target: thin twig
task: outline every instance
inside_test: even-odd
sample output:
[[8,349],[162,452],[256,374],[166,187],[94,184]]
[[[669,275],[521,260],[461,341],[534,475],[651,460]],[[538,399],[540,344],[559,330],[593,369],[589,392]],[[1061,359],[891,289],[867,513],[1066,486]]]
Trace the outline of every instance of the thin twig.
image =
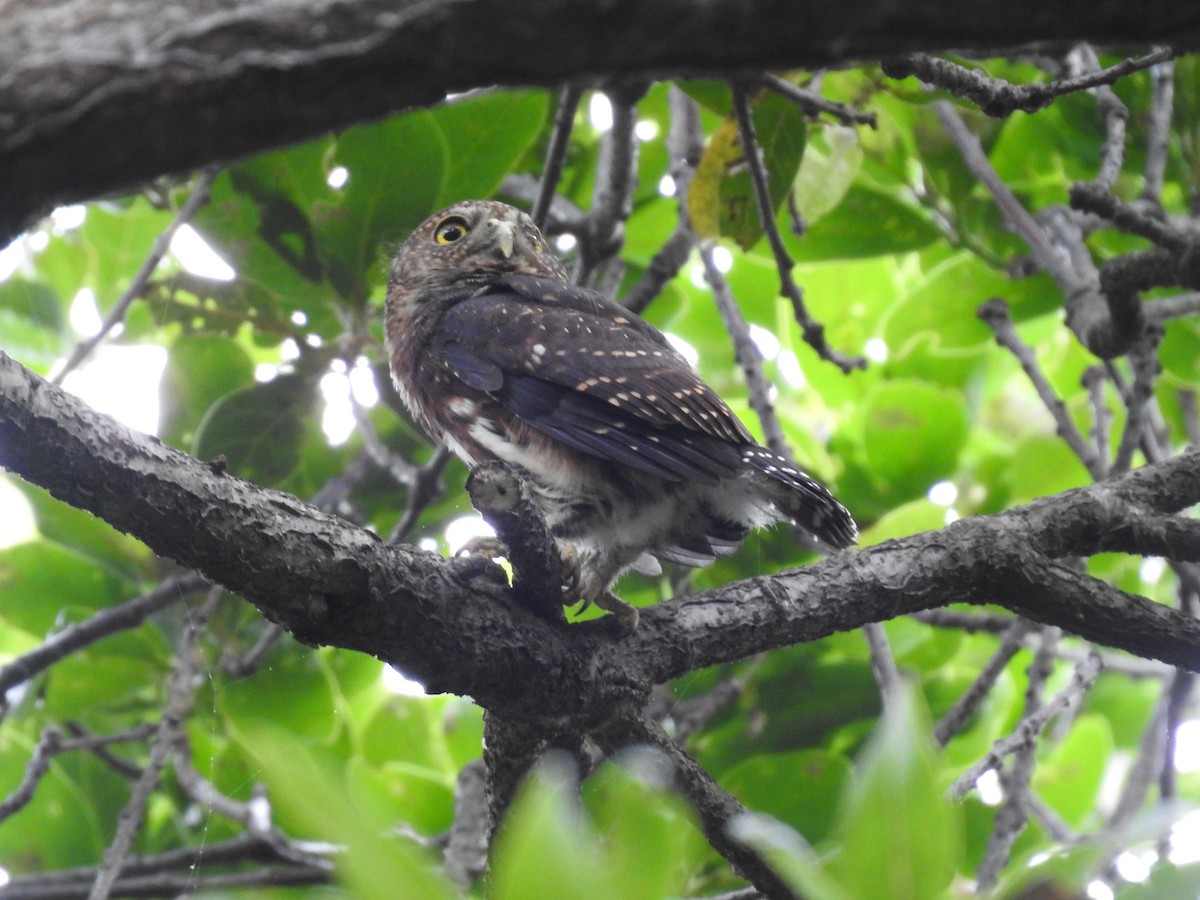
[[760,154],[748,97],[745,88],[735,83],[732,87],[733,104],[738,126],[744,157],[754,190],[760,225],[771,247],[780,279],[781,295],[789,299],[804,340],[824,359],[838,366],[844,372],[866,368],[866,358],[846,356],[828,345],[822,325],[814,319],[808,311],[800,288],[791,274],[795,264],[787,250],[775,221],[775,211],[770,199],[768,176]]
[[1166,60],[1151,68],[1152,86],[1152,96],[1148,121],[1146,126],[1147,136],[1146,159],[1142,199],[1156,206],[1161,206],[1161,198],[1169,150],[1170,130],[1173,112],[1174,76],[1174,61]]
[[769,898],[792,898],[794,894],[758,853],[737,840],[730,834],[729,824],[746,812],[744,806],[715,782],[712,777],[655,723],[643,715],[635,714],[616,717],[592,735],[608,757],[614,757],[624,748],[640,745],[655,747],[663,753],[670,765],[674,785],[690,802],[698,815],[702,829],[711,846],[731,864],[735,870]]
[[994,298],[987,301],[979,307],[977,314],[994,332],[997,343],[1009,350],[1019,361],[1023,370],[1056,423],[1057,433],[1075,453],[1096,480],[1103,478],[1104,468],[1100,461],[1095,448],[1089,445],[1075,425],[1065,406],[1041,371],[1032,348],[1022,340],[1017,333],[1006,304],[1002,299]]
[[114,744],[134,741],[138,742],[148,740],[156,730],[154,724],[147,722],[129,731],[113,735],[94,734],[76,721],[68,721],[64,725],[73,738],[62,742],[61,751],[77,749],[88,751],[116,772],[124,777],[134,780],[141,777],[143,771],[142,767],[113,753],[109,748]]
[[768,74],[761,79],[762,85],[799,105],[808,115],[813,116],[823,112],[848,125],[864,124],[874,129],[877,125],[875,113],[858,110],[848,105],[833,101],[800,87],[773,74]]
[[629,310],[641,314],[661,292],[667,283],[679,273],[696,245],[696,238],[687,209],[687,195],[696,164],[703,151],[704,139],[697,103],[673,84],[668,91],[670,123],[666,140],[669,154],[669,170],[675,186],[675,196],[679,198],[677,223],[672,234],[651,260],[639,281],[632,286],[621,301]]
[[1100,480],[1107,476],[1109,466],[1108,462],[1110,449],[1109,438],[1112,421],[1112,414],[1106,401],[1106,386],[1108,382],[1105,368],[1101,366],[1090,366],[1082,375],[1082,383],[1088,393],[1092,414],[1093,426],[1091,430],[1092,440],[1096,451],[1097,471]]
[[[1094,182],[1109,191],[1114,185],[1124,164],[1126,125],[1129,114],[1128,109],[1112,89],[1109,82],[1095,85],[1095,95],[1106,129],[1106,137],[1101,149],[1101,166]],[[1072,56],[1081,60],[1086,71],[1082,77],[1095,76],[1102,71],[1094,50],[1089,44],[1079,44]]]
[[151,276],[169,249],[172,238],[181,226],[189,222],[198,210],[207,202],[212,185],[221,170],[215,166],[202,170],[191,193],[171,222],[155,240],[148,255],[126,289],[104,318],[98,332],[78,343],[62,368],[48,380],[54,384],[60,384],[67,374],[74,370],[124,318],[131,304],[145,293]]
[[887,715],[888,709],[894,707],[903,683],[893,655],[888,637],[882,623],[875,622],[864,625],[862,630],[870,652],[872,671],[880,691],[884,714]]
[[409,490],[405,510],[389,535],[388,542],[393,543],[405,539],[428,504],[443,492],[441,477],[444,468],[454,456],[446,445],[440,444],[434,451],[428,460],[417,469],[415,478]]
[[168,699],[142,776],[135,784],[128,800],[118,816],[116,833],[105,853],[87,900],[105,900],[109,897],[142,822],[145,805],[157,783],[192,700],[194,675],[201,633],[224,593],[220,588],[214,588],[184,629],[176,655],[176,663],[168,694]]
[[1143,336],[1132,348],[1129,355],[1134,377],[1128,391],[1123,392],[1127,413],[1125,424],[1112,466],[1112,473],[1122,474],[1130,468],[1134,451],[1141,446],[1150,462],[1160,462],[1162,450],[1155,439],[1150,427],[1148,405],[1152,400],[1155,381],[1162,368],[1158,358],[1158,347],[1163,335],[1162,326],[1152,326],[1145,329]]
[[539,229],[544,227],[554,194],[558,185],[569,146],[575,116],[583,94],[583,87],[570,84],[563,88],[555,115],[551,139],[547,148],[545,161],[531,215],[532,219]]
[[639,85],[622,87],[608,92],[613,114],[612,126],[601,138],[591,207],[583,234],[579,234],[579,262],[573,275],[576,283],[586,283],[600,265],[618,254],[624,239],[623,223],[632,211],[632,195],[636,180],[638,144],[635,131],[637,119],[635,104],[645,89]]
[[750,335],[750,330],[722,273],[715,263],[713,255],[714,244],[710,239],[700,244],[700,256],[704,266],[705,278],[711,289],[724,325],[734,345],[735,356],[747,383],[749,404],[759,418],[767,446],[774,452],[791,461],[792,454],[770,396],[772,385],[763,372],[763,356]]
[[1145,316],[1150,321],[1161,323],[1171,319],[1193,316],[1200,313],[1200,292],[1190,292],[1170,297],[1157,298],[1146,301],[1144,305]]
[[1023,648],[1026,635],[1033,629],[1031,623],[1021,618],[1014,618],[1002,637],[999,647],[977,677],[948,712],[939,720],[934,729],[934,739],[943,746],[959,733],[990,691],[1013,657]]
[[1095,679],[1102,667],[1098,656],[1092,654],[1077,666],[1071,682],[1034,715],[1023,720],[1009,737],[997,742],[985,756],[969,769],[952,784],[948,792],[952,798],[960,798],[970,791],[983,774],[999,765],[1003,759],[1021,747],[1029,746],[1047,725],[1054,716],[1068,708],[1076,695],[1087,690]]
[[[1011,761],[1006,771],[998,769],[1006,797],[996,814],[995,825],[982,860],[976,871],[976,878],[981,892],[985,893],[995,885],[1001,870],[1007,863],[1014,843],[1027,824],[1029,812],[1027,800],[1031,792],[1031,781],[1035,765],[1036,740],[1032,740],[1014,749]],[[1035,718],[1043,706],[1043,689],[1053,671],[1055,647],[1062,635],[1058,628],[1041,628],[1039,647],[1029,668],[1023,722]]]
[[80,623],[68,626],[50,637],[35,649],[15,659],[0,669],[0,696],[13,687],[30,679],[71,654],[117,632],[138,627],[150,616],[208,587],[208,582],[199,574],[187,573],[166,580],[146,594],[102,610]]
[[1163,62],[1177,55],[1169,48],[1161,48],[1142,57],[1126,60],[1110,68],[1044,84],[1015,85],[948,61],[922,54],[914,54],[884,63],[883,70],[891,78],[915,76],[925,83],[945,89],[953,95],[971,100],[988,116],[1003,117],[1017,110],[1034,112],[1048,105],[1059,96],[1113,83],[1125,75]]

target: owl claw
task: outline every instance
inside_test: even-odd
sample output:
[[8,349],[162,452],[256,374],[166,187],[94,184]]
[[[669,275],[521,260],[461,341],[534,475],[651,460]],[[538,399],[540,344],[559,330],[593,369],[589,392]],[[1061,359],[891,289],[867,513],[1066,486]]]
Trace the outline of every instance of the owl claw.
[[606,590],[595,598],[596,605],[612,614],[625,634],[631,634],[636,631],[639,623],[640,615],[637,608],[624,601],[611,592]]
[[502,557],[508,559],[508,548],[506,544],[494,536],[476,535],[467,540],[454,556],[458,557],[470,555],[482,557],[493,561]]
[[[564,604],[574,597],[580,596],[582,591],[582,570],[579,562],[577,549],[572,543],[560,542],[559,547],[561,566],[562,591],[564,598]],[[585,598],[585,606],[581,608],[580,613],[587,607]]]
[[581,570],[577,581],[578,595],[582,599],[582,604],[577,613],[582,613],[594,602],[598,607],[611,613],[624,634],[631,634],[637,629],[639,621],[639,613],[636,608],[622,600],[605,587],[603,582],[597,579],[594,573],[583,574]]

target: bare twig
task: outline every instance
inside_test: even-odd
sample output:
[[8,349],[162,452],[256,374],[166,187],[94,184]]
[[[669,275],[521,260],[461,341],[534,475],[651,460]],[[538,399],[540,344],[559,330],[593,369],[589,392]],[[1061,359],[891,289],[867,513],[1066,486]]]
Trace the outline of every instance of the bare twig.
[[793,893],[758,853],[743,845],[730,835],[729,824],[747,811],[739,801],[719,786],[706,771],[677,744],[668,737],[658,724],[639,714],[619,716],[592,735],[608,756],[612,757],[627,746],[644,745],[656,748],[664,754],[671,767],[674,784],[690,802],[697,813],[701,827],[711,846],[762,893],[773,900],[795,897]]
[[201,576],[193,572],[167,579],[147,594],[102,610],[79,624],[69,625],[49,638],[35,649],[15,659],[0,669],[0,694],[44,671],[70,654],[117,632],[138,627],[150,616],[206,588],[209,583]]
[[587,215],[585,232],[579,236],[579,264],[573,277],[577,283],[586,283],[598,266],[618,253],[624,239],[623,224],[632,210],[632,197],[637,167],[636,104],[644,90],[644,84],[621,85],[607,92],[614,112],[612,126],[601,139],[591,211]]
[[[985,893],[995,885],[1001,870],[1008,860],[1014,843],[1027,824],[1029,812],[1027,800],[1031,793],[1030,785],[1035,765],[1036,742],[1032,739],[1014,749],[1012,759],[1007,771],[999,770],[1006,797],[996,815],[995,826],[988,843],[984,857],[977,869],[976,876],[980,891]],[[1029,668],[1022,722],[1034,719],[1043,707],[1042,691],[1053,670],[1055,646],[1062,636],[1057,628],[1042,628],[1039,635],[1040,644]]]
[[543,228],[559,181],[569,145],[576,112],[583,94],[582,87],[572,84],[564,87],[560,95],[550,142],[547,148],[545,162],[531,214],[533,221],[539,228]]
[[696,239],[687,210],[686,197],[696,163],[702,153],[704,140],[697,103],[673,84],[669,89],[670,124],[666,141],[670,157],[670,172],[675,184],[675,194],[679,199],[679,212],[676,227],[668,240],[653,257],[642,277],[626,294],[621,302],[628,308],[640,314],[682,268],[696,244]]
[[781,281],[781,295],[787,297],[791,303],[804,340],[824,359],[836,365],[845,372],[866,368],[866,360],[861,357],[848,357],[829,346],[825,338],[824,327],[811,317],[804,302],[802,292],[791,274],[795,264],[787,250],[776,224],[774,210],[770,198],[767,172],[758,151],[759,146],[745,88],[735,84],[732,89],[734,111],[737,119],[744,156],[754,189],[760,225],[771,247]]
[[1009,737],[997,742],[986,755],[953,783],[948,792],[954,798],[962,797],[972,789],[982,774],[1000,764],[1003,759],[1020,748],[1030,745],[1055,716],[1069,707],[1076,695],[1088,689],[1102,668],[1098,656],[1091,655],[1077,666],[1071,682],[1035,714],[1023,720]]
[[1151,68],[1152,86],[1152,97],[1147,128],[1146,160],[1142,198],[1155,206],[1160,206],[1169,148],[1170,128],[1173,112],[1174,76],[1174,64],[1172,60],[1166,60]]
[[720,315],[734,345],[735,355],[747,383],[749,404],[758,416],[767,445],[774,452],[791,460],[791,451],[775,411],[770,395],[772,386],[763,371],[763,356],[750,335],[750,331],[724,276],[714,262],[712,241],[703,241],[700,246],[700,256],[704,266],[705,278],[712,290]]
[[1129,470],[1135,448],[1143,447],[1150,462],[1159,462],[1162,451],[1152,434],[1150,427],[1148,405],[1152,399],[1155,381],[1161,369],[1157,352],[1163,333],[1161,326],[1150,326],[1145,329],[1143,336],[1131,350],[1129,356],[1134,375],[1133,382],[1123,396],[1127,412],[1126,420],[1111,471],[1118,474]]
[[114,735],[103,735],[92,733],[78,722],[69,721],[64,724],[73,739],[61,742],[61,751],[76,749],[86,750],[119,774],[132,780],[139,778],[143,771],[142,767],[113,753],[109,748],[115,743],[138,742],[147,740],[154,734],[155,726],[148,722],[126,732]]
[[146,291],[152,274],[167,252],[172,239],[179,228],[190,221],[197,211],[207,202],[212,185],[221,169],[213,167],[202,170],[190,195],[171,222],[155,240],[149,253],[129,285],[103,319],[100,329],[96,334],[81,341],[74,349],[63,366],[50,380],[53,384],[60,384],[67,374],[74,370],[124,318],[130,305]]
[[251,648],[240,656],[231,654],[223,655],[219,664],[221,670],[233,678],[244,678],[256,672],[269,651],[285,636],[286,632],[279,624],[267,622]]
[[880,692],[885,716],[889,707],[893,706],[903,683],[893,655],[887,635],[882,623],[869,623],[862,628],[870,653],[872,670]]
[[488,810],[485,771],[482,760],[474,760],[462,768],[456,781],[454,801],[454,822],[448,834],[443,854],[445,870],[456,883],[465,888],[473,884],[486,867],[488,840]]
[[1073,422],[1063,402],[1057,395],[1041,371],[1032,348],[1022,340],[1017,333],[1006,304],[1002,299],[994,298],[987,301],[979,307],[977,314],[994,332],[997,343],[1009,350],[1018,360],[1041,400],[1055,420],[1058,435],[1068,444],[1097,481],[1103,477],[1104,468],[1095,448],[1089,445]]
[[1136,205],[1124,201],[1113,195],[1105,185],[1094,181],[1074,183],[1070,190],[1071,207],[1088,212],[1107,220],[1124,232],[1142,237],[1165,249],[1180,252],[1187,248],[1189,239],[1182,229],[1174,225],[1154,211],[1145,209],[1144,204]]
[[1144,305],[1144,311],[1147,319],[1154,322],[1164,322],[1171,319],[1192,316],[1200,313],[1200,292],[1191,292],[1170,297],[1157,298],[1146,301]]
[[1098,478],[1103,478],[1107,476],[1109,465],[1108,461],[1110,450],[1109,437],[1113,417],[1106,400],[1106,390],[1107,380],[1106,371],[1103,366],[1090,366],[1082,375],[1082,383],[1087,391],[1092,411],[1093,426],[1091,431],[1093,444],[1096,452]]
[[[333,866],[329,858],[337,851],[326,844],[289,842],[253,834],[245,834],[231,840],[208,844],[201,848],[188,848],[129,858],[122,875],[113,886],[113,895],[129,897],[191,896],[209,889],[266,887],[329,883],[332,879]],[[2,900],[83,900],[100,869],[94,866],[14,876],[0,891]],[[257,862],[262,867],[249,872],[197,875],[197,869]]]
[[[1126,125],[1129,113],[1128,109],[1111,88],[1111,82],[1095,84],[1095,93],[1099,108],[1106,127],[1106,136],[1101,151],[1101,166],[1094,182],[1109,191],[1114,185],[1124,163]],[[1094,50],[1088,43],[1077,45],[1070,58],[1082,60],[1083,77],[1100,75],[1102,71]]]
[[453,456],[448,447],[443,444],[438,446],[428,460],[416,470],[415,477],[408,494],[405,510],[389,535],[388,542],[392,543],[405,539],[428,504],[443,492],[441,477],[442,472]]
[[1032,630],[1032,624],[1023,619],[1015,617],[1002,636],[999,647],[977,677],[954,705],[934,727],[934,738],[943,747],[962,729],[995,684],[1011,659],[1022,649],[1026,635]]
[[915,76],[927,84],[943,88],[956,96],[971,100],[988,116],[1003,117],[1017,110],[1034,112],[1049,105],[1056,97],[1112,83],[1126,74],[1153,66],[1172,58],[1176,53],[1168,48],[1162,48],[1137,59],[1129,59],[1109,68],[1045,84],[1016,85],[967,68],[961,65],[923,54],[914,54],[884,63],[883,70],[891,78]]
[[223,594],[222,589],[214,588],[188,624],[180,641],[167,701],[154,741],[151,745],[149,759],[126,804],[118,816],[116,834],[107,849],[87,900],[107,900],[119,876],[141,823],[145,805],[157,783],[191,702],[193,691],[193,681],[200,636],[209,618]]
[[826,113],[847,125],[865,124],[874,129],[876,125],[876,113],[862,111],[838,102],[829,100],[811,91],[807,90],[773,74],[767,74],[761,81],[762,85],[796,103],[810,116]]

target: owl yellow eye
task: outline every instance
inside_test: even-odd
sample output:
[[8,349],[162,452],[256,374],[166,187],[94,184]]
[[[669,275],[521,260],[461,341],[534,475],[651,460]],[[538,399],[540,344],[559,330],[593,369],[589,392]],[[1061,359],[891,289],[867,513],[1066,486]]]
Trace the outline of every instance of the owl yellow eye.
[[451,244],[466,236],[470,230],[468,222],[460,216],[450,216],[440,222],[435,229],[434,236],[435,242],[439,244]]

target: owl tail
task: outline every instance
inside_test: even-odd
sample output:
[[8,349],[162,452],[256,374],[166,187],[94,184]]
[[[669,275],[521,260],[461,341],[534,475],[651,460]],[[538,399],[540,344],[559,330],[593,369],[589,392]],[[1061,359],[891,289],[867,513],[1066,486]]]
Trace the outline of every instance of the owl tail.
[[746,448],[742,459],[753,469],[765,475],[770,498],[781,514],[831,548],[840,549],[851,546],[856,542],[858,532],[856,524],[848,511],[824,486],[783,458],[760,446]]

